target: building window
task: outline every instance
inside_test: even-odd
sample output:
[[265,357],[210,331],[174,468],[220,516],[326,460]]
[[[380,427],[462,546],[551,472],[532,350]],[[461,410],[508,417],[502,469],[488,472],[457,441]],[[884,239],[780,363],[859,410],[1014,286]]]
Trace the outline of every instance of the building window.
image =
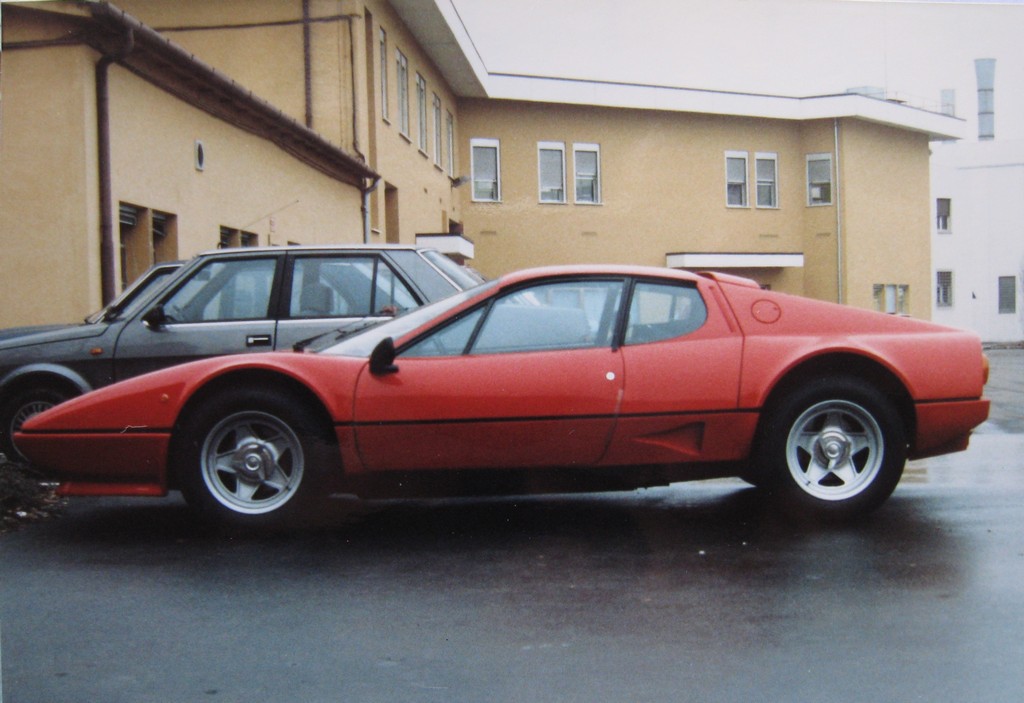
[[1016,311],[1016,277],[1012,276],[1002,276],[998,278],[998,314],[1014,314]]
[[380,84],[382,117],[385,121],[389,121],[388,69],[387,35],[384,29],[380,27],[379,36],[380,68]]
[[220,236],[218,248],[251,247],[258,246],[258,234],[221,226],[220,231]]
[[909,286],[904,284],[874,284],[873,289],[874,301],[876,310],[890,314],[909,315]]
[[936,227],[938,232],[947,233],[951,231],[951,200],[948,198],[938,198],[936,201]]
[[448,160],[447,165],[447,171],[449,176],[454,177],[455,171],[455,148],[454,125],[454,118],[451,112],[446,112],[446,126],[447,156]]
[[396,64],[397,68],[396,72],[397,88],[399,108],[399,123],[400,131],[404,136],[409,136],[409,109],[408,78],[408,62],[406,57],[400,50],[396,50],[397,59]]
[[832,205],[832,159],[831,154],[812,154],[807,156],[807,171],[808,205],[813,206]]
[[494,139],[478,139],[471,139],[471,177],[473,188],[472,197],[473,201],[482,202],[499,202],[501,198],[500,175],[500,154],[499,141]]
[[538,146],[539,200],[543,203],[565,203],[565,171],[564,144],[560,142],[539,142]]
[[746,152],[726,152],[727,201],[727,207],[747,207],[748,203],[747,186],[747,162],[748,158]]
[[427,89],[425,80],[418,72],[416,75],[417,97],[418,119],[418,146],[421,152],[426,153],[428,146],[427,103]]
[[443,155],[442,142],[442,128],[443,130],[441,101],[440,96],[433,94],[433,124],[434,146],[434,162],[439,168],[442,164]]
[[597,204],[601,202],[600,174],[600,149],[598,144],[591,144],[579,143],[573,145],[573,152],[575,187],[575,202],[585,204]]
[[773,153],[758,153],[755,157],[756,189],[756,205],[760,208],[778,208],[778,178],[777,155]]
[[119,203],[120,264],[122,289],[136,279],[155,263],[178,259],[177,220],[176,215],[124,203]]
[[948,308],[953,306],[953,271],[938,271],[936,275],[936,306],[942,308]]

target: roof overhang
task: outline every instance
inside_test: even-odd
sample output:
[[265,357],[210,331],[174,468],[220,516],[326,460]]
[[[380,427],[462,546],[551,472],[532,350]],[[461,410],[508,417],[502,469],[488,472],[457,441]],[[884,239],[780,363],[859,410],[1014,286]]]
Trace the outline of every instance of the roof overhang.
[[416,246],[433,248],[463,264],[468,260],[473,260],[475,253],[475,247],[473,242],[460,234],[416,234]]
[[[272,142],[296,158],[335,179],[364,189],[368,182],[380,177],[362,159],[328,140],[222,73],[198,59],[182,47],[127,13],[105,1],[92,0],[83,3],[61,2],[23,2],[10,10],[60,13],[74,30],[67,37],[48,44],[83,44],[166,92],[199,109],[234,126]],[[6,44],[7,49],[23,48],[18,45]]]
[[666,266],[670,268],[699,270],[706,269],[741,268],[747,269],[760,268],[802,268],[804,264],[804,253],[740,253],[672,253],[666,254]]
[[962,139],[968,136],[966,120],[914,107],[903,103],[860,94],[795,97],[695,89],[662,85],[577,79],[566,77],[489,72],[452,0],[390,0],[392,5],[442,73],[454,92],[461,97],[501,99],[548,103],[600,106],[802,121],[822,119],[855,118],[926,134],[930,140]]
[[569,104],[588,105],[800,121],[841,118],[855,118],[926,134],[930,140],[960,139],[967,136],[966,120],[913,107],[907,104],[859,94],[844,94],[804,97],[793,97],[684,88],[670,86],[505,74],[489,74],[485,84],[490,98]]
[[389,0],[419,44],[438,68],[453,91],[459,96],[481,98],[489,96],[484,86],[487,70],[451,0]]

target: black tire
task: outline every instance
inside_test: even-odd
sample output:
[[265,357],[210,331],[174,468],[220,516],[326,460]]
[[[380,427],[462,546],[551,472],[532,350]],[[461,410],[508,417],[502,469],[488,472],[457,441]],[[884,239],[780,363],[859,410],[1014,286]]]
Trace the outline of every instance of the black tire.
[[337,449],[330,435],[330,428],[315,411],[294,394],[270,387],[224,390],[206,399],[180,423],[175,432],[172,455],[181,490],[187,501],[203,518],[218,523],[244,527],[295,526],[308,521],[326,496],[329,472],[339,461]]
[[13,442],[13,435],[27,419],[70,398],[72,394],[57,388],[45,386],[38,386],[24,389],[16,392],[0,406],[0,451],[13,461],[24,462],[25,458],[17,449]]
[[889,497],[901,478],[907,455],[906,431],[901,417],[888,397],[876,388],[858,379],[841,377],[816,379],[789,393],[765,411],[755,457],[760,470],[758,481],[788,514],[797,518],[831,521],[848,519],[870,513]]

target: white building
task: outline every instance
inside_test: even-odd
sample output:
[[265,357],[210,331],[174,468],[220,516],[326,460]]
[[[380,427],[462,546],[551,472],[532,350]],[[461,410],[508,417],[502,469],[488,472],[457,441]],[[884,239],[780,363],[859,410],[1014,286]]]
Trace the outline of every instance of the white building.
[[979,140],[933,143],[931,163],[931,189],[933,197],[932,265],[935,285],[932,320],[939,323],[975,331],[987,342],[1024,342],[1024,189],[1024,141],[999,141],[995,138],[990,74],[986,80],[979,66]]

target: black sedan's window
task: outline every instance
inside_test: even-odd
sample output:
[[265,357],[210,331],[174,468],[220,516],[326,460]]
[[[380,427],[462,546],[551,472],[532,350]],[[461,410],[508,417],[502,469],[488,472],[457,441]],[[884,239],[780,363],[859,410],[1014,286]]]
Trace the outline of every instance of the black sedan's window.
[[360,317],[396,314],[418,306],[420,302],[388,266],[375,257],[311,257],[296,258],[293,274],[289,313],[291,318]]
[[639,344],[660,341],[685,335],[699,329],[707,319],[707,308],[695,286],[656,283],[652,282],[638,282],[635,286],[630,306],[625,339],[625,344]]
[[217,261],[210,262],[199,270],[163,304],[169,322],[205,322],[267,318],[277,262],[277,258],[260,258]]

